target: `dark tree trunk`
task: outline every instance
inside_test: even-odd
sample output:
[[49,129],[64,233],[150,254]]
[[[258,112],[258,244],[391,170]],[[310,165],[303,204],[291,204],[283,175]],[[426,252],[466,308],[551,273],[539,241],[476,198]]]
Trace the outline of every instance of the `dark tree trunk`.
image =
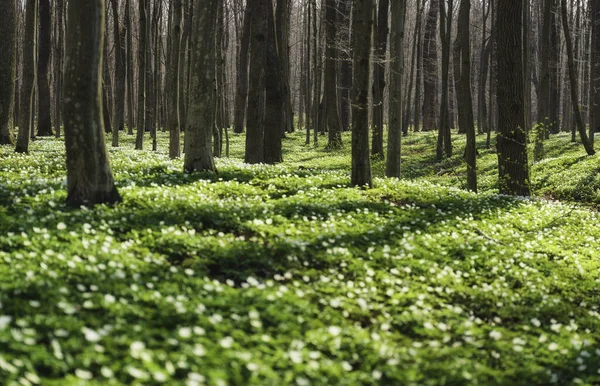
[[146,94],[147,78],[146,74],[147,60],[146,49],[147,51],[148,25],[147,20],[148,0],[139,0],[139,25],[138,48],[138,95],[137,118],[137,128],[135,150],[142,150],[146,125]]
[[50,0],[39,0],[39,28],[38,61],[38,73],[37,77],[38,93],[38,127],[37,134],[40,136],[49,136],[53,135],[51,117],[51,102],[49,80],[49,68],[51,44],[50,29]]
[[33,108],[34,88],[37,64],[36,63],[37,20],[36,16],[37,12],[37,0],[26,0],[25,33],[23,49],[23,69],[20,108],[20,118],[18,134],[15,151],[19,153],[28,153],[29,148],[30,136],[33,132],[33,128],[31,118]]
[[440,34],[442,45],[442,85],[440,111],[440,123],[438,131],[437,156],[438,161],[446,157],[448,158],[452,156],[452,149],[448,102],[449,70],[451,35],[453,0],[448,0],[448,9],[446,12],[445,0],[440,0]]
[[109,58],[108,35],[108,18],[105,18],[104,40],[103,65],[103,78],[102,99],[104,128],[106,133],[112,133],[112,117],[111,113],[112,109],[112,83],[109,66]]
[[438,98],[438,73],[437,40],[436,34],[439,8],[439,0],[431,0],[425,26],[423,59],[424,96],[423,101],[423,131],[437,131],[437,114],[439,113]]
[[336,149],[342,147],[342,130],[339,112],[338,97],[336,77],[336,67],[337,55],[336,42],[337,30],[336,23],[338,11],[335,0],[325,0],[325,7],[326,39],[324,85],[325,113],[325,117],[328,129],[329,137],[327,148],[332,149]]
[[54,55],[55,87],[55,134],[58,139],[61,135],[62,117],[63,93],[64,59],[64,0],[56,0],[56,11],[57,19],[55,23],[56,29],[55,29],[57,37],[56,51]]
[[134,73],[135,69],[134,62],[134,54],[132,34],[131,9],[130,0],[126,0],[125,5],[125,25],[127,36],[127,87],[128,119],[128,135],[133,135],[133,129],[135,125],[135,96]]
[[68,22],[66,38],[65,89],[64,115],[65,119],[65,139],[67,159],[67,205],[75,207],[120,202],[121,198],[115,186],[104,142],[101,99],[101,87],[104,17],[104,0],[96,0],[84,2],[71,0],[68,4]]
[[369,146],[369,110],[368,102],[370,67],[371,43],[373,24],[373,0],[355,0],[352,11],[352,37],[353,59],[352,106],[352,165],[351,182],[353,186],[372,186]]
[[268,29],[268,22],[267,18],[268,12],[266,6],[272,6],[261,0],[248,0],[248,7],[250,7],[251,21],[251,29],[252,33],[250,47],[251,54],[249,72],[250,75],[247,114],[247,127],[245,157],[245,162],[253,164],[264,162],[264,142],[265,102],[265,75]]
[[170,158],[179,158],[181,154],[180,135],[180,121],[179,98],[180,72],[179,74],[181,55],[181,35],[182,31],[181,27],[182,19],[182,0],[174,0],[172,4],[171,39],[169,66],[167,77],[167,103],[168,129],[170,133],[169,154]]
[[538,126],[535,137],[534,157],[534,161],[540,161],[543,157],[543,141],[545,137],[545,132],[552,129],[552,126],[557,123],[549,120],[550,110],[550,99],[551,101],[550,87],[551,81],[550,62],[551,26],[552,12],[555,0],[544,0],[543,5],[543,16],[542,29],[540,38],[541,42],[540,47],[540,97],[537,108],[537,122]]
[[126,84],[126,62],[125,29],[120,26],[118,0],[111,0],[111,3],[113,12],[114,30],[115,52],[115,89],[116,93],[115,97],[114,116],[113,120],[114,126],[112,136],[112,147],[118,147],[119,143],[119,132],[124,129],[125,94]]
[[471,88],[471,60],[470,37],[470,14],[471,4],[470,0],[461,0],[460,4],[459,17],[457,25],[457,35],[459,40],[460,52],[459,50],[461,71],[458,85],[461,90],[459,100],[458,98],[459,110],[463,110],[463,123],[467,138],[465,156],[467,167],[467,188],[473,192],[477,192],[476,143]]
[[192,57],[192,72],[190,92],[190,103],[187,122],[185,149],[184,168],[185,172],[204,171],[216,172],[212,148],[212,134],[215,126],[216,112],[216,90],[215,85],[216,35],[218,4],[218,0],[195,0],[194,13],[197,17],[191,37]]
[[0,0],[0,30],[0,51],[3,55],[0,55],[0,145],[13,144],[14,140],[12,132],[12,128],[14,101],[16,58],[16,33],[17,19],[16,4],[14,0]]
[[389,0],[380,0],[377,15],[376,26],[375,49],[375,61],[373,79],[373,120],[372,151],[373,156],[384,159],[384,147],[383,143],[384,129],[384,107],[385,75],[385,59],[389,29],[388,25],[389,5]]
[[400,177],[401,161],[402,114],[402,100],[403,96],[402,87],[403,66],[404,58],[403,51],[404,29],[404,16],[406,9],[406,0],[394,0],[391,4],[391,12],[392,24],[390,42],[390,50],[393,61],[391,65],[389,93],[389,120],[388,141],[386,167],[386,177]]
[[340,118],[343,131],[348,131],[350,126],[350,93],[352,86],[352,79],[353,75],[352,62],[353,59],[351,55],[353,48],[350,44],[350,27],[352,7],[351,0],[339,0],[339,13],[340,19],[338,23],[339,29],[339,36],[338,41],[340,42],[339,59],[340,63],[339,68],[339,93]]
[[502,194],[529,196],[531,192],[530,187],[527,154],[527,139],[525,129],[524,89],[523,78],[522,41],[522,21],[521,14],[524,4],[524,0],[515,0],[504,3],[496,9],[497,15],[495,36],[497,53],[497,99],[499,119],[497,144],[499,175],[499,189]]
[[278,163],[283,161],[282,154],[282,138],[281,134],[285,131],[286,123],[285,117],[286,107],[285,95],[283,91],[285,75],[283,65],[284,60],[280,57],[281,51],[278,50],[277,43],[277,29],[275,23],[272,6],[266,5],[267,12],[268,28],[266,58],[265,87],[266,91],[265,100],[264,137],[264,162],[268,164]]
[[239,44],[237,71],[237,79],[234,114],[234,133],[243,133],[244,129],[244,123],[246,115],[247,100],[248,94],[248,60],[250,40],[250,30],[251,20],[250,7],[246,6],[244,14],[240,45]]
[[285,131],[294,132],[293,112],[291,100],[290,77],[290,58],[289,45],[290,23],[290,0],[276,0],[276,14],[275,25],[277,36],[277,43],[282,72],[282,96],[284,104],[284,123],[282,135],[285,135]]
[[[407,92],[405,105],[403,115],[403,135],[407,137],[409,128],[412,106],[412,94],[414,77],[415,67],[419,65],[418,58],[420,47],[420,38],[422,27],[422,15],[424,7],[424,1],[419,0],[417,3],[417,9],[414,34],[413,39],[411,59],[411,65],[409,79],[409,86]],[[420,84],[416,86],[420,88]]]
[[595,133],[600,131],[600,0],[591,0],[592,14],[591,58],[591,72],[590,103],[591,107],[589,137],[593,147]]
[[312,0],[311,2],[313,29],[313,36],[314,56],[313,54],[314,84],[313,88],[314,96],[312,105],[313,113],[313,119],[312,119],[314,139],[314,145],[318,147],[318,136],[320,125],[320,115],[321,85],[321,72],[322,48],[319,39],[320,33],[317,27],[317,4],[316,0]]
[[577,78],[574,60],[574,56],[570,32],[569,30],[566,0],[561,0],[561,9],[563,29],[565,38],[567,52],[568,70],[570,82],[570,95],[576,122],[576,127],[587,154],[591,156],[595,154],[593,146],[588,139],[586,131],[581,114],[578,100],[577,89]]
[[[421,106],[421,95],[423,81],[422,77],[423,61],[423,29],[420,27],[417,31],[417,46],[416,65],[415,88],[415,94],[414,109],[413,113],[414,119],[413,130],[418,133],[421,129],[421,115],[422,111]],[[424,13],[425,2],[423,2],[421,12],[421,20],[423,11]]]

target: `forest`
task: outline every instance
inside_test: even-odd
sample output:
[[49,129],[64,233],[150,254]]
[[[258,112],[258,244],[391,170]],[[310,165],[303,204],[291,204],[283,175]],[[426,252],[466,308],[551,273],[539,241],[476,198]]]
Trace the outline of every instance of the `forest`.
[[600,129],[600,0],[0,0],[0,385],[8,385],[478,385],[600,385],[600,165],[593,140]]

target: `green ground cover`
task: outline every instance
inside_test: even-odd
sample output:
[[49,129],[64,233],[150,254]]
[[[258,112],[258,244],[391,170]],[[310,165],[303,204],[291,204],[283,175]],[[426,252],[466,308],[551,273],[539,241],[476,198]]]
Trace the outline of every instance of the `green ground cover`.
[[122,137],[123,147],[109,152],[123,204],[79,210],[65,208],[63,143],[49,138],[33,142],[30,155],[16,155],[7,147],[0,147],[0,384],[88,385],[135,384],[242,385],[497,385],[600,384],[600,234],[598,157],[586,157],[581,147],[561,135],[546,142],[547,159],[531,167],[535,199],[500,197],[495,192],[496,160],[493,150],[480,149],[480,195],[462,191],[465,168],[460,160],[465,139],[456,136],[456,156],[440,164],[433,161],[435,138],[432,134],[412,135],[403,141],[404,180],[382,179],[383,162],[374,162],[375,188],[368,190],[349,188],[349,137],[344,150],[333,152],[304,146],[302,132],[284,139],[286,163],[276,166],[249,166],[241,163],[244,136],[232,136],[231,158],[217,161],[219,174],[182,174],[182,160],[172,161],[165,155],[167,136],[161,132],[158,153],[133,151],[132,137]]

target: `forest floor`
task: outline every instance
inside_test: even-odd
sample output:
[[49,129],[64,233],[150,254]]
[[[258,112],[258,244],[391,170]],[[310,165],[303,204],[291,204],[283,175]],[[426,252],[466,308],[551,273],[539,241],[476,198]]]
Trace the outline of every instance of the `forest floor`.
[[181,160],[172,161],[166,156],[167,134],[160,133],[158,153],[133,150],[133,137],[121,136],[122,148],[109,150],[115,177],[124,202],[116,206],[77,210],[66,208],[64,145],[59,139],[40,139],[31,144],[31,155],[16,155],[10,147],[0,147],[0,384],[87,385],[113,384],[264,385],[559,385],[600,383],[600,218],[600,163],[563,134],[546,142],[547,159],[533,166],[532,181],[537,199],[514,198],[496,195],[496,157],[492,150],[479,149],[480,195],[464,192],[463,138],[456,136],[455,157],[440,164],[434,161],[435,135],[418,133],[403,140],[403,180],[382,179],[383,162],[374,163],[374,189],[349,188],[350,140],[345,136],[346,149],[333,153],[313,146],[304,146],[302,132],[284,139],[286,163],[276,166],[248,166],[241,162],[244,137],[232,135],[231,158],[217,160],[219,174],[183,174]]

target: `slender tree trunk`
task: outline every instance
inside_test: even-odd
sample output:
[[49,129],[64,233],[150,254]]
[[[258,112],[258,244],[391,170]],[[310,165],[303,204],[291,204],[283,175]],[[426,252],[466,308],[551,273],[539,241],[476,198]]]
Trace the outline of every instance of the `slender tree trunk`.
[[384,135],[384,105],[385,77],[385,57],[387,49],[387,43],[389,31],[388,23],[389,9],[389,0],[380,0],[375,25],[375,47],[374,51],[375,57],[372,98],[373,98],[373,131],[371,148],[373,156],[382,159],[384,158],[384,145],[383,141]]
[[336,149],[342,147],[342,130],[338,104],[338,97],[336,77],[336,68],[337,54],[336,43],[337,29],[336,25],[337,15],[337,8],[335,0],[325,0],[326,43],[325,56],[324,90],[325,108],[325,117],[328,129],[329,137],[327,148],[332,149]]
[[309,1],[306,5],[306,12],[305,16],[306,20],[306,45],[305,68],[305,86],[306,94],[305,92],[306,126],[306,138],[305,142],[308,146],[310,143],[310,134],[311,124],[314,129],[314,123],[311,118],[312,107],[311,98],[312,98],[311,91],[311,42],[311,30],[312,26],[311,13],[311,2]]
[[13,144],[14,140],[12,132],[12,127],[14,99],[16,60],[16,31],[17,19],[16,4],[14,0],[0,0],[0,8],[2,11],[0,17],[0,51],[3,55],[0,55],[0,145]]
[[451,33],[452,18],[453,0],[448,0],[448,9],[446,13],[445,0],[440,0],[440,34],[442,45],[442,86],[440,112],[440,123],[438,131],[437,159],[441,160],[445,157],[452,157],[452,149],[448,105],[449,68],[450,55]]
[[63,78],[64,56],[64,0],[56,0],[56,11],[57,19],[55,23],[57,29],[55,29],[57,37],[56,51],[54,55],[55,87],[55,134],[58,139],[61,134],[62,119],[63,89]]
[[570,92],[576,123],[577,131],[578,131],[582,142],[587,154],[591,156],[595,154],[593,146],[588,139],[582,118],[578,101],[577,88],[577,80],[576,71],[573,58],[574,57],[570,31],[569,30],[566,0],[561,0],[561,9],[563,29],[565,38],[567,53],[568,68],[570,83]]
[[248,60],[250,40],[250,30],[251,20],[250,7],[246,6],[246,9],[244,13],[243,24],[241,36],[241,41],[239,47],[239,51],[237,73],[237,80],[235,101],[234,122],[234,133],[242,133],[244,130],[244,123],[245,119],[248,93]]
[[51,44],[50,29],[50,0],[39,0],[39,24],[38,67],[37,82],[38,90],[38,127],[37,134],[40,136],[49,136],[53,135],[51,117],[51,102],[49,82],[49,68]]
[[590,141],[593,147],[594,141],[594,136],[596,132],[600,131],[600,0],[591,0],[592,14],[591,18],[592,26],[591,49],[591,55],[590,60],[591,64],[590,75],[591,79],[590,96],[590,105],[591,107],[589,135]]
[[352,0],[339,0],[338,4],[338,13],[340,20],[338,21],[339,35],[338,39],[340,47],[338,56],[340,61],[339,68],[339,94],[340,117],[342,127],[342,131],[348,131],[350,127],[350,97],[352,85],[353,70],[352,65],[352,52],[353,48],[350,43],[351,14],[352,10]]
[[467,138],[465,156],[467,167],[467,188],[473,192],[477,192],[477,176],[476,157],[477,153],[476,146],[476,137],[473,112],[471,88],[471,60],[470,37],[470,16],[471,0],[461,0],[460,3],[459,17],[457,25],[457,33],[459,40],[460,49],[461,67],[459,86],[461,90],[461,98],[458,99],[459,109],[463,109],[464,119],[464,127]]
[[[417,46],[416,69],[415,90],[414,113],[414,119],[413,130],[418,133],[421,129],[421,115],[422,109],[421,98],[421,94],[423,82],[422,76],[423,62],[423,28],[420,27],[417,31]],[[423,17],[422,15],[424,11],[425,3],[424,1],[421,8],[421,21]]]
[[104,141],[101,99],[101,84],[104,26],[104,0],[96,0],[84,2],[71,0],[68,4],[68,31],[66,35],[65,92],[64,114],[65,120],[65,139],[67,159],[67,205],[75,207],[120,202],[121,198],[115,186]]
[[114,30],[115,52],[115,89],[116,93],[115,97],[114,116],[113,121],[114,125],[112,135],[112,147],[119,147],[119,131],[124,129],[125,92],[126,84],[126,62],[125,29],[120,27],[118,0],[111,0],[113,14]]
[[29,149],[30,136],[33,131],[33,127],[31,121],[31,117],[33,109],[34,95],[34,86],[36,77],[37,61],[36,57],[37,47],[36,39],[37,33],[37,0],[26,0],[25,32],[23,50],[23,76],[21,94],[20,118],[18,134],[15,151],[19,153],[28,153]]
[[171,6],[173,11],[172,17],[171,36],[171,45],[168,74],[167,77],[167,93],[168,91],[167,102],[168,128],[170,135],[169,154],[170,158],[179,158],[181,154],[180,135],[181,124],[179,113],[179,98],[180,72],[179,74],[181,55],[181,35],[182,31],[181,27],[182,19],[182,0],[174,0]]
[[371,44],[373,25],[373,0],[354,0],[352,12],[352,37],[353,59],[352,106],[352,165],[351,182],[353,186],[372,186],[369,147],[369,108],[368,103],[370,68]]
[[282,132],[282,136],[285,135],[285,131],[294,132],[293,112],[291,100],[290,83],[290,56],[289,47],[290,19],[290,0],[276,0],[276,22],[277,43],[280,60],[282,68],[282,92],[284,103],[284,115],[285,123],[283,127],[286,130]]
[[418,0],[417,3],[417,9],[415,25],[415,31],[413,37],[411,60],[411,66],[409,80],[409,85],[406,97],[406,101],[403,114],[403,135],[407,137],[410,123],[410,119],[412,106],[412,100],[413,84],[415,68],[418,64],[418,58],[420,47],[417,46],[420,44],[420,36],[422,28],[421,26],[422,22],[422,15],[424,7],[424,1]]
[[391,64],[389,94],[389,122],[386,167],[386,177],[400,177],[401,161],[402,114],[402,100],[403,96],[402,87],[402,80],[404,65],[403,42],[404,44],[404,23],[406,7],[406,0],[394,0],[391,4],[391,12],[392,24],[390,42],[391,57],[393,60]]
[[439,111],[438,98],[438,73],[437,40],[436,34],[439,8],[439,2],[443,0],[431,0],[428,13],[425,27],[423,59],[424,92],[423,107],[423,131],[436,131],[438,127],[436,118]]
[[[109,54],[108,40],[109,36],[108,31],[109,29],[108,18],[105,18],[104,40],[103,65],[103,84],[102,93],[103,101],[102,105],[103,109],[103,114],[104,128],[106,133],[112,133],[112,115],[111,113],[113,109],[112,100],[112,81],[109,66],[110,59]],[[107,13],[107,7],[105,11]]]
[[318,136],[320,125],[320,112],[319,114],[321,95],[321,71],[322,49],[319,39],[320,33],[317,27],[317,4],[316,0],[311,0],[312,10],[313,34],[313,44],[315,52],[313,56],[314,82],[314,97],[312,105],[313,105],[313,121],[314,147],[318,146]]
[[264,139],[264,162],[268,164],[278,163],[283,161],[282,154],[282,134],[285,130],[286,124],[286,103],[284,90],[284,82],[285,72],[283,66],[284,59],[278,55],[282,53],[278,48],[277,35],[277,30],[272,7],[267,5],[267,12],[268,28],[266,58],[265,86],[266,90],[265,98]]
[[127,35],[127,72],[127,82],[128,124],[127,122],[128,130],[128,135],[133,135],[133,129],[136,123],[135,118],[135,96],[134,73],[135,69],[134,62],[134,50],[133,45],[131,15],[131,7],[130,0],[125,0],[125,27]]
[[146,87],[147,78],[146,74],[147,60],[147,41],[148,33],[147,20],[148,0],[139,0],[139,27],[138,50],[138,93],[137,122],[137,131],[135,149],[138,150],[142,150],[146,125]]
[[497,99],[499,119],[497,144],[499,175],[499,193],[512,195],[527,196],[531,195],[527,157],[527,141],[525,129],[525,118],[523,72],[522,51],[522,19],[521,14],[523,10],[524,0],[514,0],[497,7],[496,35],[497,62]]

